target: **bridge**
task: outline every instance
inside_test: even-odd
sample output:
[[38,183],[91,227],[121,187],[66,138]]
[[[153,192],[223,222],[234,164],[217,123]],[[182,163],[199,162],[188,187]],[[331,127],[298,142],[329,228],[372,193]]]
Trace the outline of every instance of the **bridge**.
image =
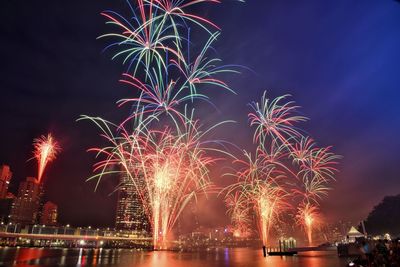
[[53,234],[43,234],[21,233],[0,232],[0,237],[1,243],[12,246],[25,245],[29,245],[50,246],[59,244],[64,246],[73,247],[96,247],[117,245],[120,247],[125,245],[130,246],[148,247],[152,242],[152,237],[135,237],[113,236],[89,235],[85,235]]

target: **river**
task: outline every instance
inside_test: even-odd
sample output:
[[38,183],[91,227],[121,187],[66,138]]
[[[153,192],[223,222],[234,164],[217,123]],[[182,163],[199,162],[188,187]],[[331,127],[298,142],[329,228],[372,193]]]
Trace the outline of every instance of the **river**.
[[262,266],[285,267],[327,267],[346,266],[346,259],[339,258],[335,252],[309,252],[290,257],[271,256],[264,258],[261,250],[246,248],[222,249],[214,249],[209,251],[193,252],[151,251],[143,251],[124,249],[82,249],[16,248],[0,248],[0,266],[99,266],[124,266],[147,267],[215,267],[219,266],[240,267],[257,267]]

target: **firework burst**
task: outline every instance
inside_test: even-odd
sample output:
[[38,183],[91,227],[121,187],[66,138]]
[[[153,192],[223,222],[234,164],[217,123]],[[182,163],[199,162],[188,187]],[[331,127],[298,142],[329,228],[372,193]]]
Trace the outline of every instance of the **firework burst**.
[[[301,130],[297,128],[297,124],[306,120],[303,116],[296,115],[298,107],[291,101],[285,102],[287,95],[270,100],[264,92],[260,103],[254,103],[250,106],[255,111],[249,114],[250,126],[255,126],[253,141],[257,146],[256,152],[253,158],[249,152],[244,152],[245,160],[235,159],[234,163],[241,163],[242,167],[232,174],[238,182],[228,187],[228,200],[235,191],[235,198],[241,200],[235,202],[239,210],[243,206],[249,207],[254,212],[259,231],[260,238],[264,245],[268,244],[271,230],[278,227],[282,223],[281,214],[298,206],[295,218],[298,223],[303,226],[306,231],[310,244],[312,243],[312,231],[319,219],[318,200],[327,195],[330,183],[334,178],[338,156],[330,152],[331,147],[323,148],[318,148],[312,139],[302,135]],[[232,221],[235,221],[235,212],[231,212]],[[301,200],[299,205],[297,201],[299,195]],[[230,210],[235,211],[235,209],[228,206]]]
[[260,103],[256,102],[252,103],[251,106],[254,111],[253,113],[249,113],[250,126],[256,126],[256,128],[253,141],[264,142],[263,139],[269,136],[279,139],[284,144],[290,146],[291,139],[292,140],[302,136],[295,124],[308,120],[306,117],[294,114],[299,107],[294,105],[294,101],[289,101],[282,103],[289,95],[281,96],[271,100],[267,96],[267,92],[264,92]]
[[318,148],[311,138],[303,138],[296,144],[291,152],[291,157],[293,158],[293,162],[298,165],[299,169],[298,176],[301,181],[301,186],[295,189],[295,192],[301,195],[308,201],[314,201],[315,205],[321,199],[328,194],[330,181],[331,183],[334,179],[334,175],[337,171],[336,165],[341,157],[330,152],[331,148],[332,147]]
[[138,0],[136,7],[127,1],[132,14],[132,19],[127,19],[113,11],[105,11],[101,13],[107,20],[106,24],[112,25],[119,31],[102,35],[98,38],[107,38],[114,41],[105,49],[114,48],[115,52],[113,58],[123,57],[123,64],[127,63],[134,68],[133,74],[135,75],[139,69],[144,68],[145,71],[150,71],[154,65],[160,65],[167,69],[168,61],[168,57],[174,57],[180,63],[190,62],[189,52],[186,59],[184,55],[189,48],[184,49],[183,43],[190,43],[189,37],[190,31],[188,25],[193,24],[199,26],[207,31],[211,35],[216,34],[208,28],[211,27],[217,31],[219,30],[218,26],[205,18],[185,11],[195,5],[203,3],[219,3],[219,1],[210,0],[196,1],[184,1],[158,0],[154,1]]
[[[152,227],[154,248],[167,248],[167,237],[186,205],[200,193],[205,193],[213,187],[209,179],[209,167],[220,159],[218,158],[207,156],[209,150],[218,151],[217,145],[212,145],[213,141],[202,140],[211,128],[201,132],[197,121],[190,119],[185,121],[178,131],[173,130],[169,127],[157,130],[147,128],[145,124],[138,125],[131,131],[98,118],[83,117],[94,121],[103,131],[103,136],[109,144],[105,147],[90,149],[97,154],[99,160],[94,166],[95,175],[90,178],[100,182],[101,178],[109,174],[127,175],[132,181]],[[116,137],[113,133],[116,128],[120,132]]]
[[61,149],[60,147],[51,134],[46,135],[48,136],[41,136],[40,138],[36,138],[33,143],[34,149],[33,153],[34,157],[37,161],[38,165],[38,171],[37,178],[38,182],[41,182],[46,166],[56,158]]

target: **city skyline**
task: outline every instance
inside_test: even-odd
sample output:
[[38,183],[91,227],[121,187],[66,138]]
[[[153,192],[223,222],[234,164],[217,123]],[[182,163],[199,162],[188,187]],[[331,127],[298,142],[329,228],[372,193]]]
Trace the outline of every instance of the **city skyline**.
[[[370,61],[374,59],[368,52],[350,49],[345,37],[352,33],[338,26],[335,19],[347,13],[339,9],[329,10],[329,6],[321,6],[323,13],[329,15],[325,22],[331,33],[336,33],[340,40],[304,40],[296,34],[282,35],[272,26],[279,21],[281,30],[291,28],[294,24],[279,19],[278,15],[284,8],[278,4],[266,4],[269,16],[266,23],[269,34],[277,39],[265,37],[261,40],[251,37],[270,48],[264,53],[280,52],[278,57],[261,71],[257,62],[246,52],[252,42],[246,43],[246,49],[234,46],[232,51],[221,51],[226,62],[244,65],[256,70],[256,74],[247,70],[241,75],[228,80],[242,98],[251,99],[266,88],[274,95],[285,93],[293,94],[299,105],[303,106],[302,112],[313,118],[306,129],[324,145],[334,145],[337,153],[343,155],[337,184],[330,197],[323,205],[333,212],[332,218],[360,220],[386,195],[398,193],[399,187],[395,182],[399,168],[393,159],[399,145],[395,137],[399,130],[396,114],[399,108],[395,104],[395,88],[399,78],[394,75],[393,57],[399,57],[399,52],[395,49],[400,39],[392,34],[399,22],[386,6],[376,10],[372,6],[364,7],[359,17],[375,22],[375,31],[385,24],[386,41],[383,45],[380,67]],[[84,73],[80,78],[66,83],[73,86],[58,91],[57,86],[62,84],[63,75],[47,76],[50,68],[61,61],[56,57],[49,62],[45,60],[46,56],[61,50],[44,45],[44,52],[34,45],[28,64],[38,61],[40,67],[33,72],[44,79],[46,86],[41,87],[34,77],[30,77],[30,84],[15,84],[16,90],[6,91],[7,98],[17,105],[2,107],[6,121],[15,130],[2,132],[0,162],[11,165],[17,182],[34,174],[33,164],[25,161],[31,157],[31,142],[34,137],[51,131],[60,140],[65,151],[48,171],[45,181],[50,197],[59,205],[62,221],[71,223],[78,218],[82,218],[80,224],[96,224],[89,221],[107,224],[115,220],[110,214],[116,202],[116,196],[106,197],[114,189],[115,183],[108,181],[101,185],[99,193],[93,193],[94,184],[83,182],[90,175],[92,162],[91,157],[85,152],[95,131],[90,125],[74,122],[81,113],[100,114],[113,118],[119,117],[110,98],[116,100],[129,94],[128,89],[117,83],[121,69],[115,62],[109,62],[106,55],[100,53],[105,44],[94,39],[102,32],[99,25],[103,25],[100,16],[92,9],[79,11],[94,18],[93,26],[96,30],[85,28],[83,32],[68,25],[64,25],[70,36],[80,37],[75,49],[59,44],[62,48],[75,56],[64,63],[72,66],[62,66],[60,71],[69,70],[68,78],[74,78],[74,63],[83,62],[87,64],[78,69]],[[245,5],[225,3],[222,8],[228,6],[232,13],[228,18],[216,18],[227,33],[217,45],[226,46],[227,41],[234,43],[236,31],[242,31],[258,17],[250,18],[250,13],[255,11],[255,6],[249,3]],[[240,102],[241,113],[222,112],[224,119],[234,119],[240,122],[228,129],[240,129],[246,127],[246,101],[233,96],[228,96],[232,103],[224,104],[224,96],[216,95],[220,110],[225,111]],[[378,108],[391,125],[383,125],[375,111],[375,102],[382,100],[375,94],[380,86],[379,82],[383,82],[388,94],[382,99],[388,102]],[[358,51],[359,63],[350,64],[351,59],[342,58],[338,60],[332,55],[326,55],[327,50],[338,53],[343,50],[349,54]],[[358,79],[335,81],[331,71],[352,71]],[[365,42],[371,46],[378,45],[368,38],[368,31],[360,24],[356,31],[360,36],[359,43]],[[290,59],[283,54],[297,49],[310,53],[311,59],[301,58]],[[50,39],[52,27],[44,27],[45,21],[33,20],[39,27],[39,36]],[[324,77],[309,83],[300,70],[304,63],[317,77]],[[230,139],[239,140],[240,145],[251,146],[240,139],[250,139],[249,131],[239,131]],[[281,75],[276,69],[272,76],[267,70],[272,66],[279,68],[282,57],[287,65],[294,61],[295,68],[280,67]],[[32,97],[37,100],[33,112],[24,110],[22,103]],[[234,17],[244,11],[250,23],[235,24]],[[12,86],[9,79],[18,73],[16,68],[9,68],[10,77],[1,82],[3,87]],[[74,53],[90,46],[90,59],[84,59]],[[316,10],[311,18],[298,27],[304,27],[321,19]],[[221,200],[205,204],[219,211],[223,211]],[[279,40],[287,42],[286,38],[293,38],[294,43],[279,48]],[[359,211],[340,210],[351,205],[362,205]],[[329,67],[317,59],[320,53],[324,55],[323,59],[338,68]],[[252,94],[243,83],[256,79],[256,85],[252,85]],[[20,121],[23,116],[36,115],[40,120]],[[312,103],[304,96],[313,94],[319,99],[318,103]],[[71,203],[67,197],[77,193],[77,203]],[[90,208],[94,206],[106,207],[101,214]],[[377,80],[367,73],[384,72]],[[79,201],[84,204],[80,212],[74,208]],[[107,78],[97,81],[103,72],[107,72]],[[37,37],[30,41],[39,45],[41,39]],[[10,15],[18,8],[10,4]],[[341,70],[337,67],[349,65],[349,69]],[[400,9],[395,2],[386,4]],[[99,8],[107,7],[107,3],[99,3]],[[324,89],[328,84],[332,89],[328,93]],[[370,85],[369,91],[362,91],[365,85]],[[351,198],[337,198],[351,193]],[[224,23],[236,25],[224,28]],[[384,132],[378,127],[389,127]],[[61,19],[58,26],[62,26],[65,21]],[[378,183],[385,177],[387,183]],[[19,39],[9,38],[8,43]],[[283,81],[285,74],[289,75],[288,79]],[[379,132],[387,135],[377,137]],[[323,70],[318,70],[315,66],[321,66]],[[9,132],[17,132],[15,137]],[[100,93],[95,87],[101,87]],[[90,103],[90,110],[85,103]],[[353,113],[354,117],[345,115]],[[351,22],[350,17],[344,17]],[[273,11],[279,12],[274,16]],[[13,190],[16,185],[12,183]]]

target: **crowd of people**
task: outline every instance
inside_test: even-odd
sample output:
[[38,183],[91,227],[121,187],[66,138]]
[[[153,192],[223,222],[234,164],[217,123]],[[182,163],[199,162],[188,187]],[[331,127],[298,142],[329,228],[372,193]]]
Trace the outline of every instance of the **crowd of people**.
[[367,241],[362,241],[358,244],[359,248],[360,255],[358,259],[353,262],[359,266],[370,267],[400,267],[400,239],[396,239],[391,241],[387,240]]

